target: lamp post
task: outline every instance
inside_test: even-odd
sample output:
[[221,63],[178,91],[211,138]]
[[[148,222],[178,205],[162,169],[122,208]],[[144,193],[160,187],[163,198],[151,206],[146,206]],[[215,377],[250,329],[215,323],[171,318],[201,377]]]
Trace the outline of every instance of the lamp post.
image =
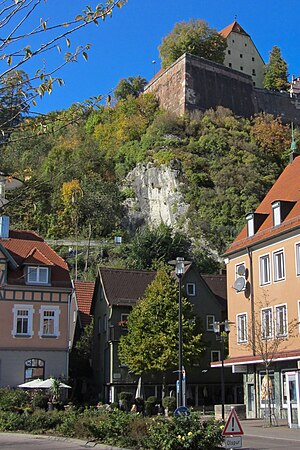
[[176,260],[170,261],[169,264],[175,266],[175,272],[178,279],[178,383],[179,387],[178,392],[177,408],[183,406],[183,350],[182,327],[182,279],[184,272],[185,265],[189,264],[191,261],[186,261],[181,257],[177,257]]
[[213,327],[214,331],[216,335],[216,340],[220,341],[221,345],[221,364],[222,362],[221,369],[221,392],[222,414],[222,419],[224,422],[225,414],[225,407],[224,409],[225,401],[225,393],[224,370],[224,353],[225,341],[228,337],[228,335],[230,331],[230,324],[228,320],[223,321],[225,322],[214,322]]

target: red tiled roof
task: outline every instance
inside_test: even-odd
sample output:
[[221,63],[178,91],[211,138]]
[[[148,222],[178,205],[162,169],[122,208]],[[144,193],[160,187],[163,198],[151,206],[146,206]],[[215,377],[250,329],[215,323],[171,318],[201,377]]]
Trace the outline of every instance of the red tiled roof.
[[90,312],[93,295],[95,284],[94,282],[89,282],[75,281],[74,284],[78,309],[80,317],[81,325],[84,326],[90,324],[91,318]]
[[125,270],[119,269],[99,268],[99,272],[103,285],[107,300],[110,305],[128,305],[130,306],[135,304],[137,300],[143,296],[146,288],[152,282],[156,275],[156,272],[152,271]]
[[23,262],[23,264],[40,264],[48,266],[52,266],[53,264],[41,251],[36,248],[33,248],[25,258]]
[[[257,243],[266,239],[269,239],[279,234],[287,232],[295,228],[300,226],[300,157],[298,156],[287,166],[263,200],[256,210],[257,213],[266,214],[266,218],[254,236],[250,237],[247,237],[247,227],[245,226],[225,253],[228,254]],[[281,224],[275,227],[273,226],[272,205],[273,201],[283,201],[296,202],[286,217]]]
[[0,244],[10,255],[17,264],[18,266],[16,270],[10,270],[8,274],[8,284],[25,285],[23,266],[24,260],[27,264],[30,259],[36,264],[51,265],[51,286],[58,287],[71,288],[71,283],[67,263],[39,236],[33,231],[10,230],[9,237],[8,239],[0,239]]
[[219,34],[225,38],[227,38],[231,32],[234,32],[239,33],[248,36],[250,35],[241,27],[237,21],[234,21],[234,22],[226,27],[220,31],[219,30]]

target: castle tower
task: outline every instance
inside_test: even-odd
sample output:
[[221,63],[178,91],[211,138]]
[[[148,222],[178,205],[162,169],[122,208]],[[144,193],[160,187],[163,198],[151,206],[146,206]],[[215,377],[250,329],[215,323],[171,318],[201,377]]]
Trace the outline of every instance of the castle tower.
[[239,24],[237,21],[235,21],[219,32],[227,41],[226,57],[225,55],[224,65],[228,67],[244,73],[251,76],[253,79],[254,86],[261,88],[263,87],[264,73],[265,64],[250,36]]

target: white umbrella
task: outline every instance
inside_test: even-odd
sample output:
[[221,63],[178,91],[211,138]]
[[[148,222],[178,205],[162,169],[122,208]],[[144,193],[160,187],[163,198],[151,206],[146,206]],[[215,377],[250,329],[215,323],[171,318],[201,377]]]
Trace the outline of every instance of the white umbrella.
[[[39,388],[46,389],[48,389],[52,387],[55,380],[54,378],[50,378],[43,381],[39,384]],[[69,389],[72,387],[64,383],[60,382],[59,385],[60,388],[65,388]]]
[[23,383],[17,386],[20,388],[28,388],[30,389],[39,388],[41,383],[44,381],[40,379],[35,379],[28,382]]

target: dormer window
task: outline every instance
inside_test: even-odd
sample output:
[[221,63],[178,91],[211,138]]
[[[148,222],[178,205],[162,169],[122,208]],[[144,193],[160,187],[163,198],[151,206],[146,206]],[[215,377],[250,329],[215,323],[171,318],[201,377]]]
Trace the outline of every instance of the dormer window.
[[254,235],[254,214],[249,214],[246,216],[247,226],[247,236],[250,237]]
[[273,219],[273,226],[277,226],[280,225],[281,221],[281,217],[280,202],[278,201],[272,203]]
[[49,282],[49,269],[48,267],[34,266],[29,266],[27,270],[27,284],[48,284]]

